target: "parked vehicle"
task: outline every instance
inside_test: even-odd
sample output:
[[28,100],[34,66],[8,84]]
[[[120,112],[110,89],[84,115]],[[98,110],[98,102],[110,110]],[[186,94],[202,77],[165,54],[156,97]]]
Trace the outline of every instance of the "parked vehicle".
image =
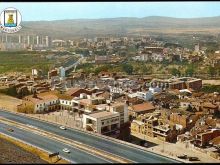
[[177,156],[178,158],[183,159],[187,159],[187,155],[183,154],[185,155],[181,155]]
[[197,157],[188,157],[189,159],[189,161],[199,161],[199,158]]

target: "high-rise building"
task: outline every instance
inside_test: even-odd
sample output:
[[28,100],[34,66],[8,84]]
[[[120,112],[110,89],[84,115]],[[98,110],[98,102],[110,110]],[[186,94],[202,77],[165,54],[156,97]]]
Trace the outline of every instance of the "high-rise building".
[[46,47],[51,47],[52,43],[52,41],[51,37],[47,36],[46,35],[45,40]]
[[198,43],[196,46],[195,44],[195,52],[199,52],[199,48],[200,50],[199,45]]
[[62,78],[66,77],[65,76],[65,68],[64,67],[60,67],[59,70],[59,76]]

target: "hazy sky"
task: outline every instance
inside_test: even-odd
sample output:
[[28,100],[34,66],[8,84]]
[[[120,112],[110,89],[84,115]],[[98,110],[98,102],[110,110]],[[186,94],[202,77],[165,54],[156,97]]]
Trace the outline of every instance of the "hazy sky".
[[49,20],[73,19],[84,18],[104,18],[127,17],[138,17],[140,18],[148,16],[164,16],[182,18],[208,17],[215,16],[220,16],[220,2],[189,2],[184,2],[40,2],[36,3],[30,2],[24,2],[16,3],[10,2],[0,2],[0,11],[1,11],[8,7],[12,7],[16,8],[21,12],[23,21]]

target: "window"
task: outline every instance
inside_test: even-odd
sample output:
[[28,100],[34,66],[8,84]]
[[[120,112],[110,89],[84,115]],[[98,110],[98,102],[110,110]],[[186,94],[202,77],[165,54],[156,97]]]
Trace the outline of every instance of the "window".
[[38,105],[37,106],[38,108]]
[[102,125],[104,125],[104,122],[102,122]]

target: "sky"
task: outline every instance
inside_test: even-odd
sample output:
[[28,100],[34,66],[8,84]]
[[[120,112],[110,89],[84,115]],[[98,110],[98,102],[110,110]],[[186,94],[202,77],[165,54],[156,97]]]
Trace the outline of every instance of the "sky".
[[80,19],[84,18],[89,19],[108,18],[125,17],[136,17],[141,18],[149,16],[163,16],[181,18],[192,18],[205,17],[220,16],[220,2],[216,1],[211,2],[205,1],[195,2],[189,2],[184,2],[21,2],[17,3],[11,2],[0,2],[0,12],[2,12],[5,8],[9,7],[13,7],[19,10],[22,16],[22,21],[31,21],[52,20],[75,19]]

